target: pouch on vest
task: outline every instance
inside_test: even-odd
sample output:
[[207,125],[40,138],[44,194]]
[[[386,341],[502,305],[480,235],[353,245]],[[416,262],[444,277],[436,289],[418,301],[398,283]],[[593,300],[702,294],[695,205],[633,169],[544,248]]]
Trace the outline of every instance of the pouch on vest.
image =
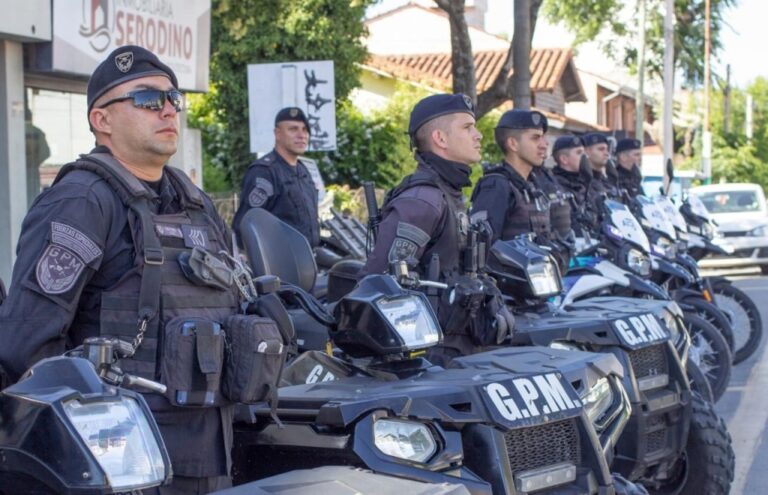
[[161,380],[167,387],[166,397],[174,406],[191,407],[209,407],[221,405],[224,401],[220,393],[220,389],[224,360],[225,335],[220,324],[208,319],[184,317],[172,318],[165,326],[163,336]]
[[231,315],[225,322],[228,352],[222,387],[225,397],[234,402],[252,404],[274,398],[280,379],[288,348],[276,324],[272,319],[251,315]]

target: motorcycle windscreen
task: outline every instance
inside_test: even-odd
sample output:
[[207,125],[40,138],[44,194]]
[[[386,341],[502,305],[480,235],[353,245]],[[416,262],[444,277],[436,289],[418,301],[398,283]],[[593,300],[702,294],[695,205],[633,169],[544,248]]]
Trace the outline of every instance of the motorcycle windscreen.
[[710,214],[701,199],[691,193],[687,199],[693,213],[699,216],[708,221],[710,220]]
[[687,223],[684,217],[669,198],[665,196],[660,196],[655,199],[658,209],[659,207],[666,217],[673,225],[677,229],[682,232],[687,232]]
[[605,203],[609,210],[611,222],[615,228],[619,230],[624,238],[634,243],[644,249],[646,253],[650,252],[650,244],[648,239],[640,224],[624,204],[610,200]]
[[669,221],[664,213],[654,201],[644,196],[638,196],[637,198],[641,205],[643,218],[648,221],[651,228],[666,235],[673,240],[677,238],[674,225]]

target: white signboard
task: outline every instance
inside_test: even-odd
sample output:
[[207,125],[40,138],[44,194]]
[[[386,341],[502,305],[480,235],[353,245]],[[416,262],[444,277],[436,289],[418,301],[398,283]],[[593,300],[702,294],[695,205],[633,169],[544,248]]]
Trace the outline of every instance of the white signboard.
[[310,133],[309,151],[330,151],[336,148],[335,90],[333,61],[319,61],[315,62],[294,62],[248,65],[249,122],[250,126],[250,150],[254,153],[266,153],[274,147],[274,118],[280,109],[291,106],[300,107],[305,113],[309,121]]
[[178,77],[180,89],[207,92],[210,49],[210,0],[53,0],[53,34],[52,69],[77,74],[90,75],[94,69],[113,49],[126,45],[139,45],[155,53],[161,60],[172,68]]

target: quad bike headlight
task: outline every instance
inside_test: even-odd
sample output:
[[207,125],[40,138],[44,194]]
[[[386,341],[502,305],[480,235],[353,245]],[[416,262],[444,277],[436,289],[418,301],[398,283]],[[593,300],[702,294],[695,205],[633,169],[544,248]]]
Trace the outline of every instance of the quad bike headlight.
[[533,269],[528,271],[528,275],[532,290],[535,296],[540,297],[548,297],[561,293],[560,279],[557,267],[551,258],[547,258],[544,262],[538,265]]
[[396,419],[379,419],[374,422],[373,430],[375,446],[383,453],[390,456],[406,460],[422,463],[427,462],[437,450],[437,443],[429,427],[422,423]]
[[376,305],[381,312],[403,341],[404,347],[408,349],[417,349],[430,346],[438,343],[441,334],[437,322],[431,317],[433,313],[427,309],[423,299],[415,296],[407,296],[392,298],[383,298],[376,301]]
[[577,351],[584,350],[577,345],[573,343],[564,341],[551,341],[548,345],[549,348],[561,350],[575,350]]
[[626,264],[628,268],[637,274],[642,276],[646,276],[650,275],[651,265],[650,258],[638,249],[630,249],[627,254]]
[[81,402],[78,398],[63,403],[64,411],[76,430],[106,474],[112,488],[115,492],[130,491],[138,487],[160,484],[166,477],[164,460],[156,439],[144,413],[136,401],[132,398],[123,396],[119,401],[101,402]]
[[669,258],[674,258],[676,254],[677,250],[676,244],[665,237],[660,236],[656,241],[654,247],[658,249],[660,255],[665,256]]
[[600,421],[604,417],[611,407],[614,402],[614,392],[608,379],[604,378],[600,378],[581,398],[587,415],[599,432],[605,425]]

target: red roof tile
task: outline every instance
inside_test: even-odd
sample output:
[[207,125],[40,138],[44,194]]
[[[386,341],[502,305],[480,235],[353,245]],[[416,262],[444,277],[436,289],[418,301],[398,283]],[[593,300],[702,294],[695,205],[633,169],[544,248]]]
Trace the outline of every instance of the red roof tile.
[[[395,77],[416,82],[448,91],[452,84],[452,68],[451,53],[433,53],[431,54],[383,55],[371,55],[366,65],[391,74]],[[586,101],[585,96],[572,62],[572,53],[570,49],[562,48],[546,48],[542,49],[532,49],[530,65],[531,73],[531,90],[535,92],[553,92],[561,80],[567,68],[574,72],[569,79],[566,90],[566,101]],[[506,50],[476,52],[474,56],[477,91],[481,92],[490,87],[503,67],[507,54]],[[508,78],[513,74],[510,69]]]

